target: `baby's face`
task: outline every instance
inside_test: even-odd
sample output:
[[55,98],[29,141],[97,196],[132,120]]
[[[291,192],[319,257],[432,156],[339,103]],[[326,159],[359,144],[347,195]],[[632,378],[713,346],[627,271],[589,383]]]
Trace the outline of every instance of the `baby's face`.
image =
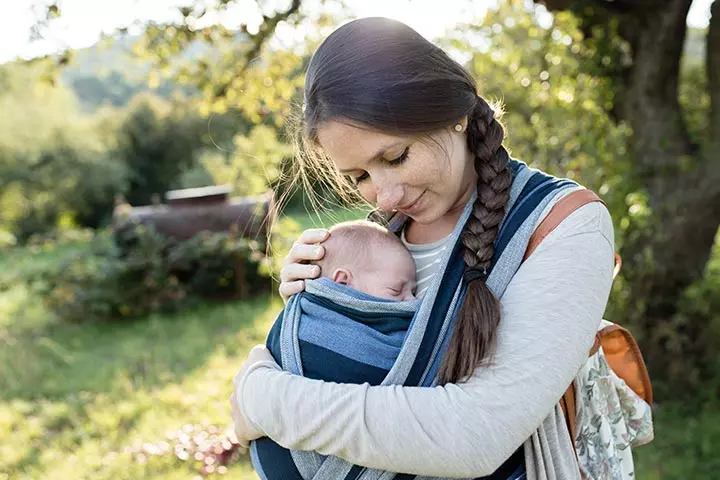
[[415,299],[413,292],[416,285],[416,268],[410,253],[402,247],[381,250],[373,255],[372,265],[354,269],[352,287],[363,292],[376,297],[392,300],[405,301]]

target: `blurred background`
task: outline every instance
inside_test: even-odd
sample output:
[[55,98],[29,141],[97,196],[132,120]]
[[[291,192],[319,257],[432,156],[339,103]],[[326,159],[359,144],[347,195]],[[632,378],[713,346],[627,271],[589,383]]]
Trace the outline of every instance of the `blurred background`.
[[[303,72],[312,52],[331,30],[352,18],[379,15],[400,19],[443,47],[477,76],[482,95],[503,105],[511,155],[555,175],[571,177],[599,193],[611,209],[623,269],[614,284],[606,318],[628,326],[639,340],[655,386],[656,441],[635,451],[638,479],[717,479],[720,437],[720,241],[720,2],[709,0],[444,0],[371,0],[61,0],[4,2],[0,8],[0,468],[0,479],[179,479],[225,475],[255,479],[247,458],[238,454],[228,429],[231,380],[250,346],[261,342],[282,304],[274,292],[279,260],[302,229],[363,216],[368,208],[334,197],[320,179],[304,183],[293,180],[291,125],[302,103]],[[267,192],[273,190],[289,199],[282,211]]]

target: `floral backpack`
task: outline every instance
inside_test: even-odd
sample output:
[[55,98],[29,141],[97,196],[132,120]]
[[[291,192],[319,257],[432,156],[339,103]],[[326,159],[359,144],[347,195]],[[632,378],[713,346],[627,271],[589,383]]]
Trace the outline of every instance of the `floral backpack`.
[[[651,442],[654,437],[651,408],[653,397],[652,388],[646,367],[637,343],[628,330],[607,320],[602,320],[587,360],[560,401],[575,448],[582,476],[586,479],[618,480],[635,479],[631,448]],[[575,210],[588,203],[602,201],[593,191],[583,189],[571,193],[557,202],[535,231],[528,246],[525,257],[529,257],[542,240]],[[621,258],[616,253],[616,263],[613,279],[618,274],[621,264]]]

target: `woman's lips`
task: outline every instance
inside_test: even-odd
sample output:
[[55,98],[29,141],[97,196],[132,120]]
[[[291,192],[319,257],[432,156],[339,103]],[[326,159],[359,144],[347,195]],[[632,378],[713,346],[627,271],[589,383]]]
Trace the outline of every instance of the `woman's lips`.
[[409,214],[410,213],[416,213],[419,209],[420,204],[420,200],[424,197],[425,192],[422,193],[422,194],[418,196],[415,200],[406,206],[402,207],[399,207],[397,210],[403,213]]

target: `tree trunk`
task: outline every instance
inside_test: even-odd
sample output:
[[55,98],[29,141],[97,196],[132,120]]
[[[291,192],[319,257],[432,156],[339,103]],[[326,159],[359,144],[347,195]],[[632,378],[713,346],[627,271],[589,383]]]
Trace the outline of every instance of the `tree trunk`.
[[651,10],[641,17],[636,17],[635,44],[632,67],[624,94],[623,116],[633,128],[630,147],[635,162],[634,170],[646,191],[651,214],[649,225],[638,222],[628,233],[623,252],[627,267],[625,275],[635,312],[628,312],[650,337],[644,346],[651,369],[675,380],[688,375],[692,369],[685,360],[693,361],[691,350],[702,341],[704,328],[695,318],[681,324],[674,322],[681,294],[688,285],[701,278],[709,258],[720,221],[720,184],[717,157],[704,155],[689,140],[678,99],[679,68],[686,31],[686,16],[692,0],[670,0],[660,9]]
[[710,141],[708,147],[708,161],[714,161],[717,170],[717,165],[720,161],[720,51],[720,1],[714,1],[711,7],[711,13],[712,15],[708,32],[706,46],[706,66],[710,99],[709,137]]

